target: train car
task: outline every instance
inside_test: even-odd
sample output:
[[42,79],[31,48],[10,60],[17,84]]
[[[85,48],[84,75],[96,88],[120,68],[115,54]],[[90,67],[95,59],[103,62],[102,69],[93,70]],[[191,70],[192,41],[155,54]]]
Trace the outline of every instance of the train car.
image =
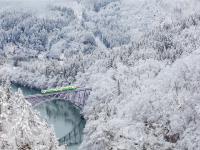
[[53,93],[66,91],[75,90],[78,88],[74,86],[67,86],[65,87],[53,88],[45,90],[41,90],[41,93],[44,94],[48,94]]

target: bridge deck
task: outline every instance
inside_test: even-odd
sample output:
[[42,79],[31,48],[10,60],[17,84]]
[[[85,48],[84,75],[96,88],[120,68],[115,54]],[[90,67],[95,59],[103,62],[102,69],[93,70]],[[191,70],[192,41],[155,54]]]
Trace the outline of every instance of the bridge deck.
[[85,104],[86,100],[87,100],[91,90],[93,89],[89,88],[85,88],[83,89],[72,90],[66,91],[53,93],[47,94],[38,94],[30,96],[27,96],[26,98],[32,105],[34,107],[41,104],[41,103],[58,99],[70,102],[71,103],[77,107],[81,108],[82,109]]
[[86,91],[86,90],[90,91],[93,89],[89,88],[83,88],[81,89],[71,90],[59,92],[57,92],[46,94],[36,94],[25,97],[28,98],[41,96],[45,96],[48,95],[46,96],[60,93],[72,93],[70,92],[74,93],[72,92]]

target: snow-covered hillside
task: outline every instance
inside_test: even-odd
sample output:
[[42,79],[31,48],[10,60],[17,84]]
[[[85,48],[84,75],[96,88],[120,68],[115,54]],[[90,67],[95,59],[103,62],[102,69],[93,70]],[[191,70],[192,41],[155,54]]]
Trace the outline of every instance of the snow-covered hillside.
[[87,120],[84,136],[84,140],[80,148],[82,150],[160,150],[193,150],[200,149],[199,142],[200,121],[199,114],[199,105],[200,39],[200,0],[92,0],[56,1],[51,0],[45,3],[45,10],[34,14],[26,9],[22,11],[10,9],[8,5],[1,7],[0,20],[0,78],[10,77],[11,81],[30,86],[40,88],[52,87],[69,84],[74,84],[84,87],[91,87],[93,90],[84,110],[84,115]]

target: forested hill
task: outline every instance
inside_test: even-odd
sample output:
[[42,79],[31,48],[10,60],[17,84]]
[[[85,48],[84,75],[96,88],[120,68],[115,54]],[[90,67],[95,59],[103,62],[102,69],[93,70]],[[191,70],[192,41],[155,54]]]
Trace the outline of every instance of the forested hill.
[[61,0],[55,1],[45,1],[41,8],[27,9],[28,5],[23,3],[23,10],[10,6],[2,7],[0,12],[0,49],[1,55],[0,77],[5,78],[9,77],[14,82],[33,87],[41,88],[72,84],[84,87],[91,87],[93,91],[84,110],[84,115],[87,120],[84,139],[80,150],[98,150],[125,149],[129,150],[140,149],[150,150],[179,149],[200,149],[199,145],[200,139],[199,99],[200,45],[200,2],[196,0],[82,0],[67,1]]
[[[0,45],[2,60],[2,65],[5,61],[9,61],[5,69],[2,73],[10,76],[12,81],[19,82],[23,84],[41,88],[48,86],[52,86],[73,83],[78,72],[84,72],[93,62],[89,62],[84,59],[93,55],[94,51],[98,51],[98,49],[106,49],[130,43],[130,37],[127,33],[126,35],[127,29],[121,27],[120,18],[118,7],[119,7],[119,2],[101,2],[95,3],[95,10],[90,10],[88,3],[92,5],[92,2],[83,2],[69,1],[71,5],[68,6],[62,1],[59,3],[51,1],[51,3],[46,6],[45,11],[41,11],[41,15],[38,14],[34,8],[30,10],[24,9],[21,11],[17,8],[8,9],[3,11],[0,15],[0,35],[1,33]],[[106,8],[107,10],[99,12],[101,8],[107,5],[112,8]],[[26,6],[26,2],[25,4],[21,6]],[[66,5],[64,8],[63,4]]]

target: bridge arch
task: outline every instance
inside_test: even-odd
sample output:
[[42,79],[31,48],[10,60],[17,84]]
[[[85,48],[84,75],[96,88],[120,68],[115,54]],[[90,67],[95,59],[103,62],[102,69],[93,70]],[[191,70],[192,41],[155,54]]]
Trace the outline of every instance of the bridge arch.
[[[57,100],[65,101],[70,103],[74,106],[81,110],[82,110],[92,90],[91,88],[85,88],[83,89],[79,89],[71,91],[67,91],[55,93],[47,94],[39,94],[25,97],[27,101],[29,101],[32,105],[34,107],[38,106],[43,103],[52,101]],[[58,139],[59,145],[63,145],[67,144],[68,146],[71,145],[78,144],[82,142],[82,137],[80,129],[80,126],[84,120],[85,119],[81,119],[81,121],[73,128],[71,132],[70,132],[64,136],[62,138]]]
[[33,107],[35,107],[43,103],[50,101],[56,100],[60,100],[69,102],[76,107],[79,107],[77,108],[82,109],[84,106],[90,94],[91,90],[90,88],[87,88],[83,89],[79,89],[71,91],[66,91],[57,93],[45,94],[39,94],[25,97],[27,98],[25,99],[31,103]]

